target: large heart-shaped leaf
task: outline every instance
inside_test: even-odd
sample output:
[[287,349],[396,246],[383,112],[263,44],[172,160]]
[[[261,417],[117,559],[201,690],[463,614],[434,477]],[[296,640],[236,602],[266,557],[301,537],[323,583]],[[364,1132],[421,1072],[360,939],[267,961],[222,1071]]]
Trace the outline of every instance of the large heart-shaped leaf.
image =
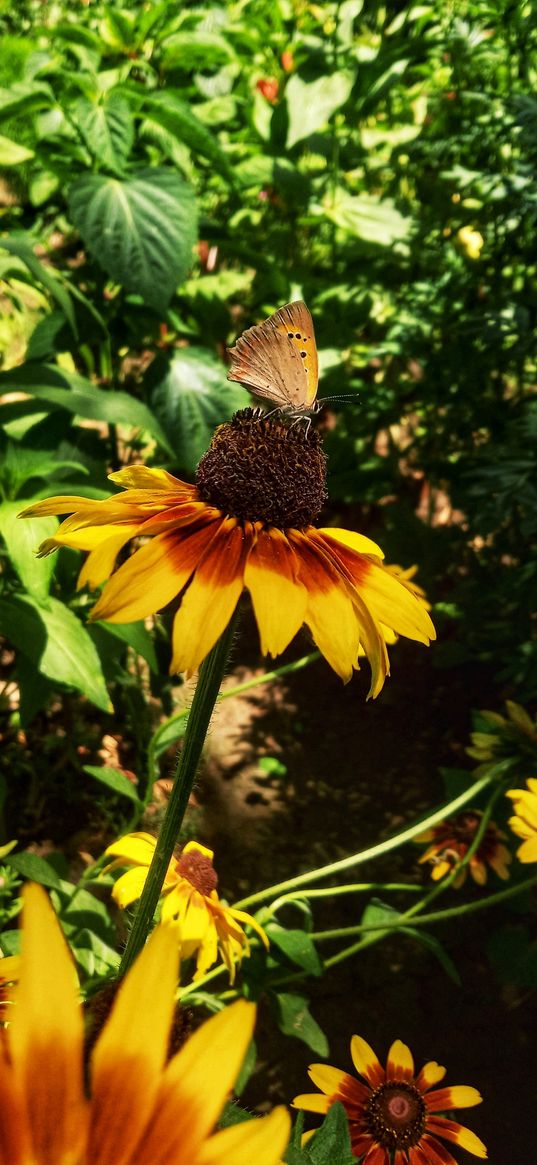
[[70,112],[72,118],[91,153],[101,165],[115,173],[121,173],[134,141],[134,121],[128,102],[120,95],[113,91],[108,94],[100,95],[100,101],[93,101],[85,97],[78,98]]
[[0,532],[4,539],[11,560],[25,588],[37,598],[46,598],[49,592],[51,579],[56,560],[51,556],[40,559],[36,558],[36,549],[44,539],[53,535],[58,525],[58,520],[53,516],[20,520],[18,516],[22,507],[21,501],[5,501],[0,504]]
[[68,197],[70,215],[88,249],[112,279],[138,294],[159,312],[166,308],[177,286],[185,278],[191,264],[192,252],[197,236],[197,215],[194,195],[190,186],[173,170],[162,167],[142,169],[127,179],[113,178],[98,174],[84,174],[72,184]]
[[306,82],[297,73],[291,77],[286,88],[286,99],[288,114],[288,124],[287,147],[291,148],[300,141],[323,129],[334,112],[348,100],[355,80],[354,73],[342,71],[320,77],[310,82]]
[[206,449],[216,425],[229,418],[234,411],[248,404],[249,398],[244,389],[227,381],[225,366],[209,350],[196,346],[176,350],[172,358],[161,371],[161,378],[153,390],[151,401],[152,408],[173,447],[181,467],[186,470],[193,470]]

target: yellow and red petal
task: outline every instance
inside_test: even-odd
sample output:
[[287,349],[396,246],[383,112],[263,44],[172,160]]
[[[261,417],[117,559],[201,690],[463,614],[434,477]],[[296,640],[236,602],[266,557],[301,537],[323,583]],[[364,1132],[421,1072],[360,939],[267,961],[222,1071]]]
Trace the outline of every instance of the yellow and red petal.
[[235,519],[224,519],[201,558],[175,618],[173,630],[173,657],[170,672],[195,671],[210,651],[231,620],[244,585],[244,569],[253,539],[253,530],[250,523],[240,527]]
[[308,591],[308,603],[305,616],[305,620],[319,649],[339,676],[346,682],[350,679],[354,668],[358,666],[358,650],[360,642],[359,625],[353,605],[348,593],[345,579],[339,575],[327,556],[316,545],[310,535],[306,536],[297,531],[291,531],[290,540],[296,550],[299,561],[299,578]]
[[176,938],[170,928],[157,927],[135,964],[120,985],[111,1014],[96,1044],[91,1061],[92,1115],[86,1159],[96,1165],[127,1165],[153,1111],[167,1053],[169,1034],[174,1012],[178,965]]
[[482,1097],[478,1090],[471,1086],[451,1086],[431,1092],[423,1098],[430,1112],[447,1111],[461,1107],[472,1107],[482,1102]]
[[261,650],[264,655],[277,656],[283,652],[305,621],[308,598],[307,587],[298,581],[299,563],[295,551],[282,531],[273,529],[256,531],[256,539],[246,563],[244,575],[244,583],[250,593],[260,636]]
[[479,1158],[485,1159],[488,1154],[485,1146],[478,1136],[469,1129],[455,1122],[439,1116],[430,1116],[427,1121],[427,1131],[458,1145]]
[[0,1129],[0,1165],[27,1165],[32,1159],[25,1103],[11,1066],[4,1052],[3,1041],[0,1041],[0,1110],[1,1114]]
[[351,1056],[357,1072],[365,1078],[373,1089],[385,1082],[385,1072],[376,1055],[370,1045],[361,1036],[353,1035],[351,1042]]
[[441,1081],[446,1076],[446,1068],[433,1061],[428,1061],[422,1068],[416,1078],[415,1083],[419,1090],[423,1093]]
[[413,1079],[414,1075],[414,1062],[412,1054],[408,1046],[398,1039],[392,1043],[389,1049],[386,1066],[386,1080],[400,1080],[409,1081]]
[[314,1085],[323,1093],[330,1097],[334,1098],[340,1089],[342,1085],[349,1081],[353,1082],[353,1078],[347,1073],[334,1067],[323,1064],[311,1064],[308,1069],[308,1074]]
[[374,1144],[368,1151],[363,1159],[362,1165],[390,1165],[390,1155],[387,1149],[378,1144]]
[[291,1124],[287,1111],[281,1106],[273,1110],[269,1116],[247,1121],[216,1133],[200,1150],[195,1161],[195,1165],[251,1165],[255,1160],[255,1165],[279,1165],[289,1140]]
[[485,863],[481,859],[474,855],[470,860],[470,872],[475,882],[481,886],[485,885],[487,881],[487,871]]
[[[128,524],[113,532],[107,527],[102,527],[99,531],[102,537],[99,545],[94,545],[80,572],[77,583],[77,590],[87,585],[93,591],[109,578],[114,569],[118,553],[122,548],[137,532],[137,527],[132,524]],[[83,549],[88,549],[84,545]]]
[[425,1134],[421,1139],[419,1145],[410,1150],[410,1165],[459,1165],[449,1150],[436,1139]]
[[[40,886],[31,884],[24,888],[22,955],[19,981],[14,990],[16,1017],[7,1030],[7,1039],[15,1078],[26,1107],[26,1119],[33,1145],[33,1155],[40,1165],[57,1165],[58,1161],[69,1163],[80,1160],[85,1134],[85,1105],[82,1072],[83,1024],[75,968],[59,923],[46,894]],[[51,1093],[50,1080],[55,1087]]]
[[217,524],[213,523],[179,537],[172,534],[157,535],[147,544],[137,551],[120,567],[107,584],[91,615],[92,621],[103,619],[112,622],[128,622],[140,620],[161,609],[177,596],[191,577],[203,553],[215,535]]
[[241,1000],[220,1012],[204,1023],[170,1061],[165,1070],[151,1122],[136,1156],[136,1165],[164,1165],[172,1161],[198,1163],[201,1147],[217,1121],[227,1097],[237,1077],[252,1038],[255,1019],[255,1008],[251,1003]]

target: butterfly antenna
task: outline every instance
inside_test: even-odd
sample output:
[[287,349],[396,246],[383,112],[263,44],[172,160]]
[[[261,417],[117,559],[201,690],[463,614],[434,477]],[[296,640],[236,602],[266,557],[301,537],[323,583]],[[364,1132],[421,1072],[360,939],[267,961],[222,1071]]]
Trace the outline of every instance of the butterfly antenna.
[[318,399],[316,403],[319,405],[332,401],[337,401],[349,399],[353,399],[357,404],[359,399],[358,394],[354,393],[348,393],[344,394],[337,394],[324,397]]

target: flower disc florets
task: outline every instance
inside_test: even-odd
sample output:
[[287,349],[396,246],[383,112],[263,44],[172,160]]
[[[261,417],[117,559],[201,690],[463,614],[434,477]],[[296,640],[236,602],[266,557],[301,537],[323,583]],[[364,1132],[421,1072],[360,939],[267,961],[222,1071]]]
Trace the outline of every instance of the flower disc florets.
[[194,848],[182,853],[176,861],[176,872],[190,883],[204,896],[208,896],[217,888],[218,878],[210,857]]
[[242,520],[260,521],[270,527],[304,529],[313,523],[321,511],[326,495],[326,459],[319,434],[312,429],[298,424],[288,426],[276,418],[260,417],[256,410],[248,408],[235,414],[231,421],[218,427],[208,450],[199,463],[196,482],[200,498],[226,514]]
[[364,1123],[371,1134],[383,1147],[390,1149],[401,1149],[413,1146],[418,1144],[425,1130],[426,1124],[426,1106],[419,1091],[414,1085],[401,1081],[394,1083],[386,1083],[381,1085],[373,1092],[364,1109]]

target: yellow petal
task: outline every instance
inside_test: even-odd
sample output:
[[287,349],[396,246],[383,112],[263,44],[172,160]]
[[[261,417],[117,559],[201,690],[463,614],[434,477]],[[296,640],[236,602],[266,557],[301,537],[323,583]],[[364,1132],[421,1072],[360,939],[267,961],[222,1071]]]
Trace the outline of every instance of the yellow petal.
[[74,495],[65,495],[44,499],[32,504],[20,512],[19,517],[23,518],[37,516],[68,514],[84,510],[90,510],[101,505],[101,501],[86,498]]
[[212,862],[214,855],[214,851],[206,847],[195,841],[189,841],[183,848],[182,853],[187,854],[191,852],[197,852],[208,858]]
[[147,878],[148,871],[146,867],[141,868],[137,867],[127,871],[118,878],[112,890],[112,896],[115,902],[119,905],[121,909],[124,909],[140,898]]
[[87,585],[91,589],[95,589],[108,579],[113,572],[119,550],[137,533],[137,526],[133,524],[127,524],[112,532],[109,527],[102,527],[97,531],[101,536],[100,546],[95,545],[83,566],[77,582],[77,590]]
[[296,1096],[292,1102],[292,1106],[302,1110],[324,1114],[327,1113],[332,1103],[332,1098],[327,1095],[320,1093],[302,1094]]
[[151,1123],[136,1158],[136,1165],[169,1165],[169,1161],[198,1163],[198,1154],[203,1143],[217,1121],[229,1092],[237,1077],[252,1037],[255,1018],[255,1006],[241,999],[205,1022],[192,1036],[167,1066]]
[[112,1012],[96,1044],[91,1063],[92,1119],[87,1158],[94,1165],[123,1165],[129,1162],[153,1109],[165,1060],[174,1008],[174,999],[177,982],[178,960],[176,938],[171,928],[157,927],[138,959],[120,986]]
[[430,640],[436,639],[436,631],[423,603],[382,566],[371,562],[370,569],[359,584],[360,593],[374,618],[392,628],[395,632],[428,645]]
[[351,1041],[351,1054],[354,1065],[358,1073],[364,1077],[373,1088],[385,1081],[385,1073],[376,1055],[370,1045],[361,1037],[354,1035]]
[[173,630],[173,659],[170,669],[172,673],[196,670],[223,632],[231,619],[243,588],[244,567],[251,544],[252,534],[238,526],[235,519],[225,519],[200,562],[175,618]]
[[245,569],[244,582],[250,593],[260,636],[261,650],[264,655],[276,656],[282,653],[303,624],[307,605],[307,589],[297,580],[298,566],[296,556],[284,534],[276,529],[258,531],[256,542],[248,558]]
[[15,1016],[8,1029],[9,1046],[15,1074],[27,1103],[27,1117],[38,1165],[70,1165],[79,1161],[85,1135],[82,1067],[83,1023],[75,969],[59,923],[45,892],[39,885],[27,885],[24,890],[22,956],[19,984],[14,988]]
[[419,1089],[425,1091],[441,1081],[446,1076],[446,1068],[434,1061],[430,1061],[425,1064],[416,1078],[416,1084]]
[[153,856],[156,844],[156,838],[152,835],[143,831],[128,834],[114,842],[105,850],[105,855],[120,859],[127,862],[149,866]]
[[356,532],[334,527],[320,528],[319,533],[325,535],[328,539],[332,538],[360,554],[371,555],[384,559],[384,553],[379,546],[370,539],[363,535]]
[[196,1165],[254,1165],[279,1165],[289,1140],[291,1128],[290,1116],[283,1107],[278,1107],[267,1117],[247,1121],[219,1132],[204,1145],[196,1160]]
[[536,836],[523,842],[517,851],[517,857],[519,861],[525,864],[532,863],[537,861],[537,836]]
[[182,536],[171,534],[157,535],[150,542],[134,553],[130,559],[122,565],[107,584],[91,615],[92,621],[101,619],[113,622],[129,622],[142,619],[166,606],[182,589],[188,581],[214,532],[212,526],[205,526],[195,532]]
[[171,491],[183,491],[195,494],[197,490],[192,486],[177,478],[167,471],[160,468],[151,468],[140,465],[133,465],[107,475],[108,479],[126,489],[139,489]]

